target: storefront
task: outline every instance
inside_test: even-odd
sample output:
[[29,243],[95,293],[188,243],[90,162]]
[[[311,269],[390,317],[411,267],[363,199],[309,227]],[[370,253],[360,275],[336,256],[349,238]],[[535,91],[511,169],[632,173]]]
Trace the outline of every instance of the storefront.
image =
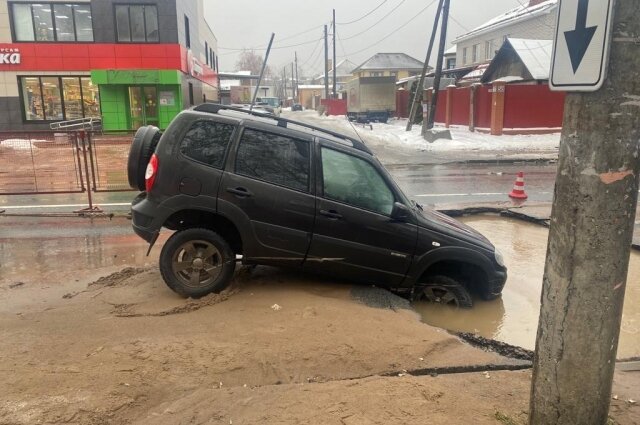
[[[202,17],[202,1],[194,2],[195,7],[179,1],[129,1],[125,4],[109,0],[66,2],[0,1],[0,9],[6,7],[8,14],[0,14],[0,28],[6,16],[9,33],[0,32],[0,109],[7,112],[0,115],[0,130],[47,130],[52,122],[93,117],[101,117],[104,131],[130,131],[145,125],[154,125],[165,128],[182,109],[208,101],[218,102],[219,98],[215,37]],[[162,17],[171,16],[177,24],[163,29],[158,22]],[[96,23],[92,16],[100,16],[105,22]]]

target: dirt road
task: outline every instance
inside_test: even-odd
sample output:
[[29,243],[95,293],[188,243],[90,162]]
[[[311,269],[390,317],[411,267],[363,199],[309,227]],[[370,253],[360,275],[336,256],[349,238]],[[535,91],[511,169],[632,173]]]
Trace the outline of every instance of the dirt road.
[[[485,372],[492,367],[511,368],[523,363],[472,347],[443,331],[422,323],[413,311],[370,308],[351,299],[349,285],[267,268],[238,270],[233,286],[223,294],[209,296],[197,301],[179,299],[166,288],[155,268],[129,268],[94,282],[74,281],[44,288],[39,285],[3,283],[0,287],[0,377],[1,387],[0,424],[66,423],[73,424],[191,424],[316,423],[320,424],[495,423],[522,423],[526,416],[530,371]],[[636,389],[631,387],[614,402],[613,415],[622,425],[640,419],[640,409],[626,401]],[[470,367],[478,372],[417,377],[436,368],[466,370]]]

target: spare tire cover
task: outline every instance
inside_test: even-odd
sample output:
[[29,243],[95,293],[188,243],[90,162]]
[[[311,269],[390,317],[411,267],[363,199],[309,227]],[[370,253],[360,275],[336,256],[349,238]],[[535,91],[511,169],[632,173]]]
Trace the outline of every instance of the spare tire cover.
[[145,176],[146,168],[161,136],[160,130],[154,126],[144,126],[137,130],[132,142],[130,149],[127,168],[128,176],[128,180],[130,187],[143,191],[145,190]]

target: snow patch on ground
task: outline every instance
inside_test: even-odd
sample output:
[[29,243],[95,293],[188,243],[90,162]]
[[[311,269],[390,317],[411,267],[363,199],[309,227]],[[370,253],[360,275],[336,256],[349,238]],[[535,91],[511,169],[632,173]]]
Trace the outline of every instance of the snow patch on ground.
[[[387,145],[411,148],[422,151],[520,151],[525,152],[546,151],[558,149],[560,138],[560,133],[536,135],[511,135],[493,136],[489,134],[468,131],[468,129],[460,127],[454,127],[450,128],[453,141],[440,139],[432,143],[425,141],[421,134],[421,125],[414,125],[411,131],[406,131],[407,119],[392,119],[387,124],[373,123],[371,129],[367,126],[358,125],[349,123],[345,116],[325,116],[319,117],[327,127],[335,128],[343,131],[356,129],[357,133],[368,142],[379,143]],[[445,130],[437,126],[435,130]]]
[[13,138],[15,139],[6,139],[0,141],[0,146],[5,147],[12,148],[16,150],[30,150],[33,148],[38,148],[35,146],[35,142],[46,142],[45,140],[23,139]]

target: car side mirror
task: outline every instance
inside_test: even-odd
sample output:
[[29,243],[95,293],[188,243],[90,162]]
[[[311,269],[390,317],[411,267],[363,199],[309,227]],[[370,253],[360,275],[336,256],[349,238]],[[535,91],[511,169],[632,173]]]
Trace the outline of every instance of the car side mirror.
[[403,204],[399,202],[395,202],[391,213],[391,217],[393,220],[403,222],[408,220],[411,216],[410,210]]

